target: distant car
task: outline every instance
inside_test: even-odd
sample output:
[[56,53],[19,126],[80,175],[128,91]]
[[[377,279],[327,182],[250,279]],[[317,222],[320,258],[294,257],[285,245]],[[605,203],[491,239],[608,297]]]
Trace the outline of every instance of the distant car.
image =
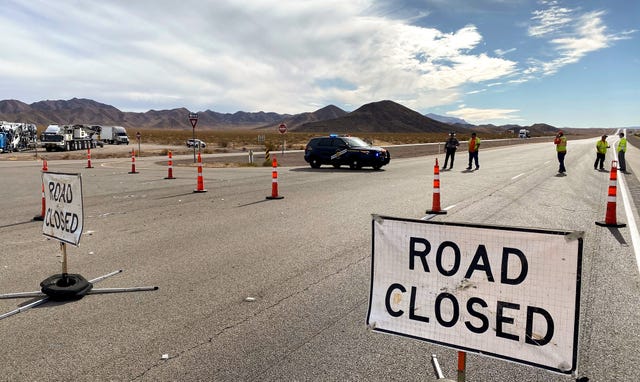
[[329,135],[331,136],[313,138],[306,144],[304,159],[313,168],[318,168],[322,165],[332,165],[335,169],[343,165],[347,165],[352,169],[359,169],[366,166],[370,166],[377,170],[390,162],[390,155],[387,149],[372,146],[360,138],[356,137],[347,136]]
[[188,139],[186,142],[187,147],[198,147],[202,148],[206,147],[206,143],[198,139]]

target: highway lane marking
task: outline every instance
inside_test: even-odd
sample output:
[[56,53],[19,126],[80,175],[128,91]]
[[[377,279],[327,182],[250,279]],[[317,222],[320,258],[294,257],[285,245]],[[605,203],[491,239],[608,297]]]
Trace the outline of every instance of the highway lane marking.
[[520,177],[521,176],[525,175],[525,173],[521,173],[511,178],[511,180],[514,180]]
[[627,217],[627,225],[629,229],[632,241],[632,245],[635,253],[638,269],[640,272],[640,236],[631,205],[630,198],[628,194],[628,190],[622,176],[618,180],[620,184],[621,194],[623,201],[625,213]]
[[[429,220],[436,216],[438,214],[429,214],[419,219],[422,220]],[[455,204],[444,208],[442,209],[446,211],[455,207],[456,206]]]
[[[631,205],[632,201],[628,193],[628,189],[626,186],[623,176],[619,176],[617,179],[620,185],[621,192],[625,213],[627,217],[627,225],[629,229],[631,237],[632,245],[635,255],[638,268],[640,272],[640,236]],[[618,159],[617,151],[614,149],[613,151],[616,162]],[[615,141],[613,146],[615,149],[617,141]]]

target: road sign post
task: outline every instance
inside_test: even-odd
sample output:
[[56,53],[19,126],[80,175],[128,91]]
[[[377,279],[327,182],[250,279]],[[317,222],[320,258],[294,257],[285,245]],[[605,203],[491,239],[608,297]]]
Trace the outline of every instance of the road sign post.
[[195,134],[195,128],[198,121],[198,114],[196,113],[190,113],[189,116],[189,120],[192,126],[193,133],[192,136],[194,144],[193,149],[194,163],[196,163],[196,153]]
[[141,154],[141,134],[138,130],[138,132],[136,132],[136,137],[138,144],[139,149],[138,150],[138,156],[142,155]]
[[286,131],[287,133],[287,128],[285,124],[283,123],[281,123],[278,128],[279,131],[283,138],[282,151],[282,155],[284,155],[285,147],[286,143],[285,136]]

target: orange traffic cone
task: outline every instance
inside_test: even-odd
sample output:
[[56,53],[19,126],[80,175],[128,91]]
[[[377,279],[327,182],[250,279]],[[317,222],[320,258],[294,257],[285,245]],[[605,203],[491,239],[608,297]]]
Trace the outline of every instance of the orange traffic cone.
[[427,210],[426,213],[431,214],[445,214],[448,212],[441,210],[440,203],[440,185],[439,172],[440,174],[438,160],[436,157],[436,161],[434,167],[433,195],[432,208],[431,210]]
[[170,150],[168,153],[168,175],[163,179],[175,179],[173,176],[173,171],[172,173],[173,167],[172,153]]
[[46,158],[43,158],[43,160],[42,171],[44,172],[48,171],[48,164]]
[[266,199],[280,199],[284,198],[283,196],[279,196],[278,193],[278,182],[277,163],[277,159],[275,155],[273,156],[272,165],[273,168],[272,173],[272,193],[271,195],[266,197]]
[[607,206],[606,210],[605,221],[595,222],[595,224],[599,226],[616,227],[624,227],[627,225],[623,223],[617,223],[616,218],[616,206],[617,184],[617,161],[613,160],[611,165],[609,185],[608,188]]
[[86,168],[93,168],[91,162],[91,151],[89,147],[87,150],[87,164]]
[[198,152],[198,158],[197,156],[198,164],[198,165],[197,188],[193,191],[197,193],[207,192],[207,191],[204,187],[204,182],[202,172],[202,161],[200,152]]
[[132,150],[132,159],[131,172],[130,170],[129,174],[138,174],[137,170],[136,172],[135,157],[135,150]]

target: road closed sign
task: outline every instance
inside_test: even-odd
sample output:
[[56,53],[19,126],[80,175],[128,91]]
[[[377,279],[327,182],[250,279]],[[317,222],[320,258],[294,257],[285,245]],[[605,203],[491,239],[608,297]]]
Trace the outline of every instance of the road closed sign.
[[436,222],[395,218],[373,215],[373,240],[371,286],[367,325],[374,331],[422,340],[468,352],[483,354],[568,375],[577,370],[580,283],[583,241],[581,233]]
[[83,228],[83,210],[82,183],[80,174],[69,174],[45,172],[42,176],[44,188],[45,208],[45,212],[43,224],[43,235],[77,246],[80,240]]

